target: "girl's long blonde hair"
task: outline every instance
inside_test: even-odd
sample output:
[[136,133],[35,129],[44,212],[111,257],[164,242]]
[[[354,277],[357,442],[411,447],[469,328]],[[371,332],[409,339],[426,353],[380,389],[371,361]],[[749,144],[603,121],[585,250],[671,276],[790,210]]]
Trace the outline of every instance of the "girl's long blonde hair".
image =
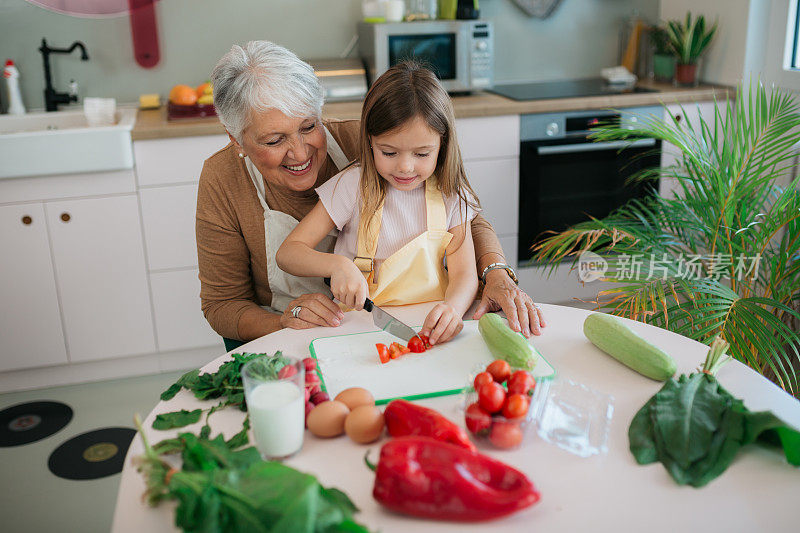
[[[359,161],[361,168],[360,186],[362,192],[361,215],[358,231],[365,231],[369,223],[386,196],[386,181],[378,174],[374,160],[370,139],[400,127],[416,117],[421,117],[429,127],[441,135],[441,141],[434,173],[429,179],[436,179],[438,189],[446,196],[456,195],[467,205],[478,209],[480,205],[477,196],[472,189],[466,176],[455,132],[455,119],[451,100],[432,71],[413,61],[404,61],[391,67],[373,83],[366,96],[362,110],[360,129]],[[463,212],[462,221],[467,216]]]

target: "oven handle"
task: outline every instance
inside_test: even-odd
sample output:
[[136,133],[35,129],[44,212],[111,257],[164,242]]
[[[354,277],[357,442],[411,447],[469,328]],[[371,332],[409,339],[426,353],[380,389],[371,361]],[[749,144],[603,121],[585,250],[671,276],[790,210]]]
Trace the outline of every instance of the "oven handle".
[[602,142],[559,145],[541,146],[537,146],[537,153],[541,155],[573,153],[625,148],[630,147],[638,147],[655,146],[656,140],[652,138],[646,139],[639,139],[632,142],[628,141],[612,141]]

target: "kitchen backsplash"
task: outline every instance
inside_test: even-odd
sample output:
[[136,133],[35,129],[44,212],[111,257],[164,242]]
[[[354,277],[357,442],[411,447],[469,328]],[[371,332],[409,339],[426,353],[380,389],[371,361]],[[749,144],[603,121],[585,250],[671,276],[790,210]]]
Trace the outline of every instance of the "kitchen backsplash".
[[[86,44],[90,60],[83,63],[77,53],[52,57],[52,72],[55,89],[67,91],[70,79],[77,80],[80,96],[116,97],[120,102],[134,102],[141,93],[160,93],[164,98],[172,85],[179,83],[195,85],[205,80],[217,59],[234,44],[254,39],[268,39],[288,47],[303,58],[333,57],[343,53],[355,32],[355,23],[360,18],[361,0],[161,0],[156,6],[161,55],[161,62],[153,69],[142,69],[134,62],[128,17],[93,19],[71,17],[50,12],[22,0],[0,0],[0,59],[13,58],[21,73],[20,83],[25,104],[29,109],[42,108],[44,83],[41,54],[37,50],[43,37],[51,47],[65,47],[79,39]],[[509,0],[483,0],[480,4],[482,17],[494,21],[496,32],[495,82],[546,80],[597,76],[601,67],[616,64],[619,49],[618,36],[623,20],[635,10],[643,17],[655,21],[659,11],[659,0],[564,0],[551,17],[543,20],[528,17]],[[2,92],[3,110],[8,101]]]

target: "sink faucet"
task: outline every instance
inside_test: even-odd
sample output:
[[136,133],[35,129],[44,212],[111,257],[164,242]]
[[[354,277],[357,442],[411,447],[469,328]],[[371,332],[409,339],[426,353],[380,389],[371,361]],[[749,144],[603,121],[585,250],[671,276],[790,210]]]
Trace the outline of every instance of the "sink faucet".
[[81,60],[86,61],[89,59],[85,46],[81,41],[75,41],[68,49],[50,48],[43,37],[41,46],[38,50],[41,52],[43,59],[45,79],[46,86],[44,92],[46,111],[57,111],[58,104],[64,104],[77,101],[77,92],[75,83],[71,83],[71,89],[70,93],[58,93],[53,87],[51,76],[50,63],[50,53],[68,54],[72,53],[76,48],[80,48],[81,52]]

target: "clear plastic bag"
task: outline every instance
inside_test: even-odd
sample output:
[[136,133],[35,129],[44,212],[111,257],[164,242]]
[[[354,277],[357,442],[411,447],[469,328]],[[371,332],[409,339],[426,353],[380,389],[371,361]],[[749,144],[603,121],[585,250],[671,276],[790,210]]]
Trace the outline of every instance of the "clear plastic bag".
[[606,453],[609,428],[613,413],[613,397],[590,388],[580,383],[561,378],[550,380],[542,380],[538,382],[530,407],[535,409],[533,415],[538,435],[543,439],[565,450],[582,457]]

